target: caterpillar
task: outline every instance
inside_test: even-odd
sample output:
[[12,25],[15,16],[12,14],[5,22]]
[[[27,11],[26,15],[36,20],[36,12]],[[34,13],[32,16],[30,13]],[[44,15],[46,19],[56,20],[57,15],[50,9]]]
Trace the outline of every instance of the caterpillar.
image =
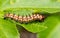
[[4,16],[4,19],[8,18],[12,19],[21,23],[26,23],[31,22],[37,20],[41,21],[44,20],[45,16],[43,14],[35,13],[31,14],[33,15],[26,16],[22,16],[10,13],[6,13]]

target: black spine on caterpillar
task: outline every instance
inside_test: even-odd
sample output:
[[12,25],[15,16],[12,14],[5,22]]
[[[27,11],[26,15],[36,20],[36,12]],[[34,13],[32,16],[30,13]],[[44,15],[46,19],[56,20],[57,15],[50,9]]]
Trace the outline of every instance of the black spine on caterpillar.
[[35,13],[31,15],[27,16],[21,16],[9,13],[8,13],[4,15],[4,20],[6,18],[10,18],[21,23],[26,23],[37,20],[41,21],[44,20],[45,17],[46,16],[38,13],[35,14]]

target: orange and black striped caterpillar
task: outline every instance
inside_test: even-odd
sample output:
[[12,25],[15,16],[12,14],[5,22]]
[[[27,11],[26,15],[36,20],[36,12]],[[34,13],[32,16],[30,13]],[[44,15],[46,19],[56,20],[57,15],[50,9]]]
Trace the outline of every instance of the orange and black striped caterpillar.
[[44,20],[45,16],[41,14],[37,13],[31,14],[33,15],[25,16],[21,16],[14,14],[8,13],[4,15],[4,20],[6,18],[10,18],[21,23],[26,23],[31,22],[37,20],[41,21]]

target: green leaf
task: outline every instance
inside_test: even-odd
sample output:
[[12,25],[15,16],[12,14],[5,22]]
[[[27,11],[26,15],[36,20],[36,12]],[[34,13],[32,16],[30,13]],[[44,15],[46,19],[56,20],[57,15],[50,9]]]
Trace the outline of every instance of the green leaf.
[[15,24],[7,20],[2,19],[1,17],[0,20],[0,38],[19,38],[19,35],[16,27]]
[[[59,12],[53,14],[53,16],[50,16],[50,17],[46,18],[46,20],[44,22],[41,23],[41,22],[38,22],[36,23],[36,22],[33,22],[33,23],[28,23],[28,24],[20,24],[20,23],[15,23],[18,24],[26,29],[29,31],[34,33],[42,32],[42,33],[39,34],[42,34],[41,37],[44,36],[43,38],[46,37],[52,28],[55,27],[57,23],[59,23],[59,19],[57,19],[57,16],[58,14],[57,13]],[[22,8],[18,8],[18,9],[8,9],[8,10],[5,10],[5,13],[10,12],[10,13],[15,13],[17,15],[19,14],[19,15],[25,16],[33,13],[33,9],[25,9],[25,8],[22,9]],[[45,33],[46,34],[47,33],[47,35],[44,35],[42,33]],[[47,30],[46,33],[45,33],[45,30]],[[57,15],[55,16],[55,14],[57,14]],[[34,9],[35,11],[36,9]],[[54,21],[56,21],[54,22]],[[52,27],[52,26],[54,26]],[[59,18],[59,17],[58,17]],[[47,30],[48,29],[48,30]],[[44,31],[44,32],[43,32]]]
[[19,24],[27,30],[34,33],[40,32],[48,28],[46,27],[48,26],[42,26],[44,25],[39,22],[34,22],[36,23],[32,22],[34,23],[23,24]]
[[60,33],[59,28],[60,30],[60,20],[55,16],[50,16],[52,17],[48,17],[45,23],[45,25],[49,28],[45,30],[40,32],[39,34],[38,32],[38,38],[60,38],[59,33]]
[[[44,26],[44,24],[40,22],[34,22],[32,23],[24,24],[18,23],[18,24],[26,29],[31,32],[36,33],[44,30],[47,29],[47,26]],[[34,13],[32,9],[13,9],[15,10],[9,9],[11,10],[5,10],[6,14],[7,12],[14,13],[17,15],[20,14],[18,15],[25,16],[32,15],[32,13]]]
[[[58,0],[55,0],[53,1],[53,0],[33,0],[33,1],[32,0],[29,0],[29,1],[28,0],[5,0],[5,1],[4,0],[0,2],[4,2],[7,1],[7,3],[5,4],[8,7],[6,4],[8,3],[10,3],[10,6],[12,6],[12,7],[22,7],[22,8],[26,8],[27,7],[29,8],[30,7],[30,8],[60,8],[60,2],[58,2]],[[11,5],[12,3],[13,5]],[[10,2],[11,1],[11,2]],[[1,3],[2,4],[2,3]],[[13,3],[14,3],[14,4]]]
[[50,13],[52,13],[60,11],[59,7],[60,9],[60,2],[57,1],[59,0],[35,0],[37,1],[33,0],[34,1],[30,0],[29,1],[27,0],[23,1],[25,0],[2,0],[4,1],[0,0],[0,10],[5,10],[11,8],[29,8],[27,9],[31,8],[35,9],[33,8],[38,8],[38,9],[46,12],[46,11]]

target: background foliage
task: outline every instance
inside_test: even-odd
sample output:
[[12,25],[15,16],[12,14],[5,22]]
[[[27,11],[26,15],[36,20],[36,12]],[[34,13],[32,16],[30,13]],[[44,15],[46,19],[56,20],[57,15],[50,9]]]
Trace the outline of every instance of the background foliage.
[[[23,27],[27,30],[34,33],[37,33],[37,37],[40,38],[60,38],[59,34],[60,36],[60,12],[59,14],[60,10],[60,7],[59,9],[60,5],[60,1],[58,0],[47,0],[49,1],[45,0],[32,0],[34,1],[30,0],[29,1],[27,0],[23,1],[25,0],[0,0],[0,38],[19,38],[19,34],[17,28],[16,29],[16,24],[18,24]],[[18,14],[23,16],[30,15],[34,12],[39,12],[37,11],[44,13],[49,13],[50,14],[51,13],[50,17],[49,15],[48,18],[45,19],[44,22],[40,23],[40,22],[35,23],[37,22],[35,22],[27,24],[21,24],[12,20],[9,19],[5,20],[3,18],[4,14],[10,12],[11,13],[15,13],[17,16]]]

